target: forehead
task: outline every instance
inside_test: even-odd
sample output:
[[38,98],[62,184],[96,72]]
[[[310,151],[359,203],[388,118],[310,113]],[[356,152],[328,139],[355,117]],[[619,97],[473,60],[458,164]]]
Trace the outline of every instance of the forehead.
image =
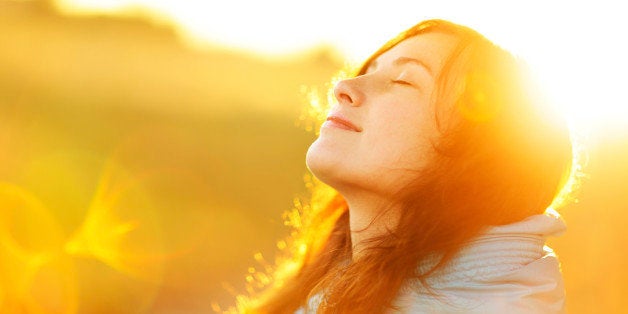
[[375,58],[369,65],[370,66],[390,64],[400,57],[404,57],[417,59],[432,69],[436,73],[441,69],[445,61],[451,54],[458,39],[453,35],[436,32],[430,32],[417,35],[407,38]]

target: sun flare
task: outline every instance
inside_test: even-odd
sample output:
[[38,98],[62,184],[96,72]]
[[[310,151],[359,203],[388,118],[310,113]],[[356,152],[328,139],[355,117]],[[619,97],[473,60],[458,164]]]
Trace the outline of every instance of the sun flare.
[[[568,220],[570,231],[556,251],[565,256],[565,281],[571,309],[599,308],[600,313],[626,307],[626,254],[621,251],[622,221],[627,220],[624,183],[628,175],[628,102],[623,92],[628,70],[628,49],[620,33],[628,28],[626,12],[617,0],[581,1],[417,0],[361,1],[230,0],[226,1],[114,0],[0,0],[0,107],[0,313],[152,313],[156,311],[223,312],[225,304],[248,302],[241,292],[277,283],[300,267],[299,261],[283,264],[268,259],[275,250],[297,256],[319,249],[319,243],[291,238],[275,242],[285,228],[299,227],[319,209],[297,196],[293,205],[289,198],[316,190],[312,204],[326,204],[335,192],[325,194],[303,163],[304,152],[336,100],[332,89],[338,81],[352,75],[361,62],[390,38],[421,20],[439,18],[469,26],[528,63],[541,88],[572,129],[576,165],[554,205]],[[604,269],[616,274],[609,283],[606,273],[582,269]],[[314,231],[302,237],[320,237]]]
[[610,3],[596,3],[595,7],[585,3],[529,1],[524,4],[484,1],[475,2],[451,1],[418,4],[410,1],[392,1],[384,6],[369,6],[356,1],[335,2],[330,0],[314,2],[298,2],[278,0],[264,1],[228,1],[217,5],[212,2],[179,2],[160,0],[58,0],[57,5],[65,12],[75,14],[127,14],[131,12],[143,12],[160,21],[170,20],[190,44],[201,46],[212,44],[271,57],[278,57],[299,52],[321,44],[331,45],[341,52],[351,62],[364,59],[389,37],[423,19],[438,17],[469,25],[504,47],[528,61],[559,108],[574,124],[586,127],[617,126],[628,122],[628,107],[621,97],[621,79],[628,68],[628,64],[622,56],[626,54],[626,47],[622,51],[604,27],[621,27],[620,22],[619,14]]

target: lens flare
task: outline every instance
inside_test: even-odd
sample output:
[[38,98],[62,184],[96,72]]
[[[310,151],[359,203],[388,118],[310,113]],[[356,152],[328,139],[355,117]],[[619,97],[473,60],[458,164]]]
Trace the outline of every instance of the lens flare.
[[[157,253],[139,252],[160,243],[160,231],[158,226],[150,225],[151,221],[146,219],[124,219],[117,215],[120,206],[124,207],[125,197],[134,199],[135,203],[133,208],[124,208],[134,211],[145,209],[145,214],[150,212],[150,199],[141,190],[141,181],[131,178],[126,182],[116,185],[112,181],[113,174],[116,170],[116,166],[110,161],[105,168],[96,192],[83,223],[76,233],[65,245],[65,251],[71,255],[95,258],[115,269],[128,275],[152,282],[159,282],[162,276],[164,255]],[[148,238],[155,240],[151,246],[147,243],[142,243],[135,248],[129,241],[135,232],[149,232]],[[159,247],[155,251],[160,252]]]
[[76,313],[78,302],[77,290],[73,265],[70,259],[62,254],[63,236],[61,229],[48,210],[35,195],[16,185],[0,181],[0,275],[3,279],[0,283],[0,309],[7,313]]

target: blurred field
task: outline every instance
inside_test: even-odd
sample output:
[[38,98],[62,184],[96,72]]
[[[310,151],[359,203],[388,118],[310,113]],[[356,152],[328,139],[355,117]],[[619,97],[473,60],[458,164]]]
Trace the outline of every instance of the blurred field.
[[[271,261],[276,242],[287,233],[280,214],[291,207],[293,197],[303,195],[304,153],[315,135],[295,125],[305,104],[299,87],[324,84],[342,65],[324,48],[280,61],[220,49],[197,51],[182,44],[171,26],[153,24],[140,18],[72,17],[59,15],[45,2],[0,1],[0,313],[204,313],[212,310],[212,304],[232,305],[234,291],[243,293],[244,279],[251,266],[259,266],[252,256],[259,252]],[[623,181],[628,178],[628,127],[594,133],[589,149],[588,176],[579,195],[580,202],[562,211],[569,227],[567,234],[550,242],[563,261],[570,313],[621,313],[628,305],[623,296],[628,294],[628,254],[623,243],[628,237],[628,191]]]

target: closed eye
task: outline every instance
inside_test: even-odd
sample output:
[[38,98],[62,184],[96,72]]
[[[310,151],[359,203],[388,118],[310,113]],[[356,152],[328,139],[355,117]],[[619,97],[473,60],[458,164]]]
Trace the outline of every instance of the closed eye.
[[392,83],[411,86],[413,87],[417,87],[415,85],[410,82],[402,80],[398,80],[398,79],[396,80],[391,80]]

